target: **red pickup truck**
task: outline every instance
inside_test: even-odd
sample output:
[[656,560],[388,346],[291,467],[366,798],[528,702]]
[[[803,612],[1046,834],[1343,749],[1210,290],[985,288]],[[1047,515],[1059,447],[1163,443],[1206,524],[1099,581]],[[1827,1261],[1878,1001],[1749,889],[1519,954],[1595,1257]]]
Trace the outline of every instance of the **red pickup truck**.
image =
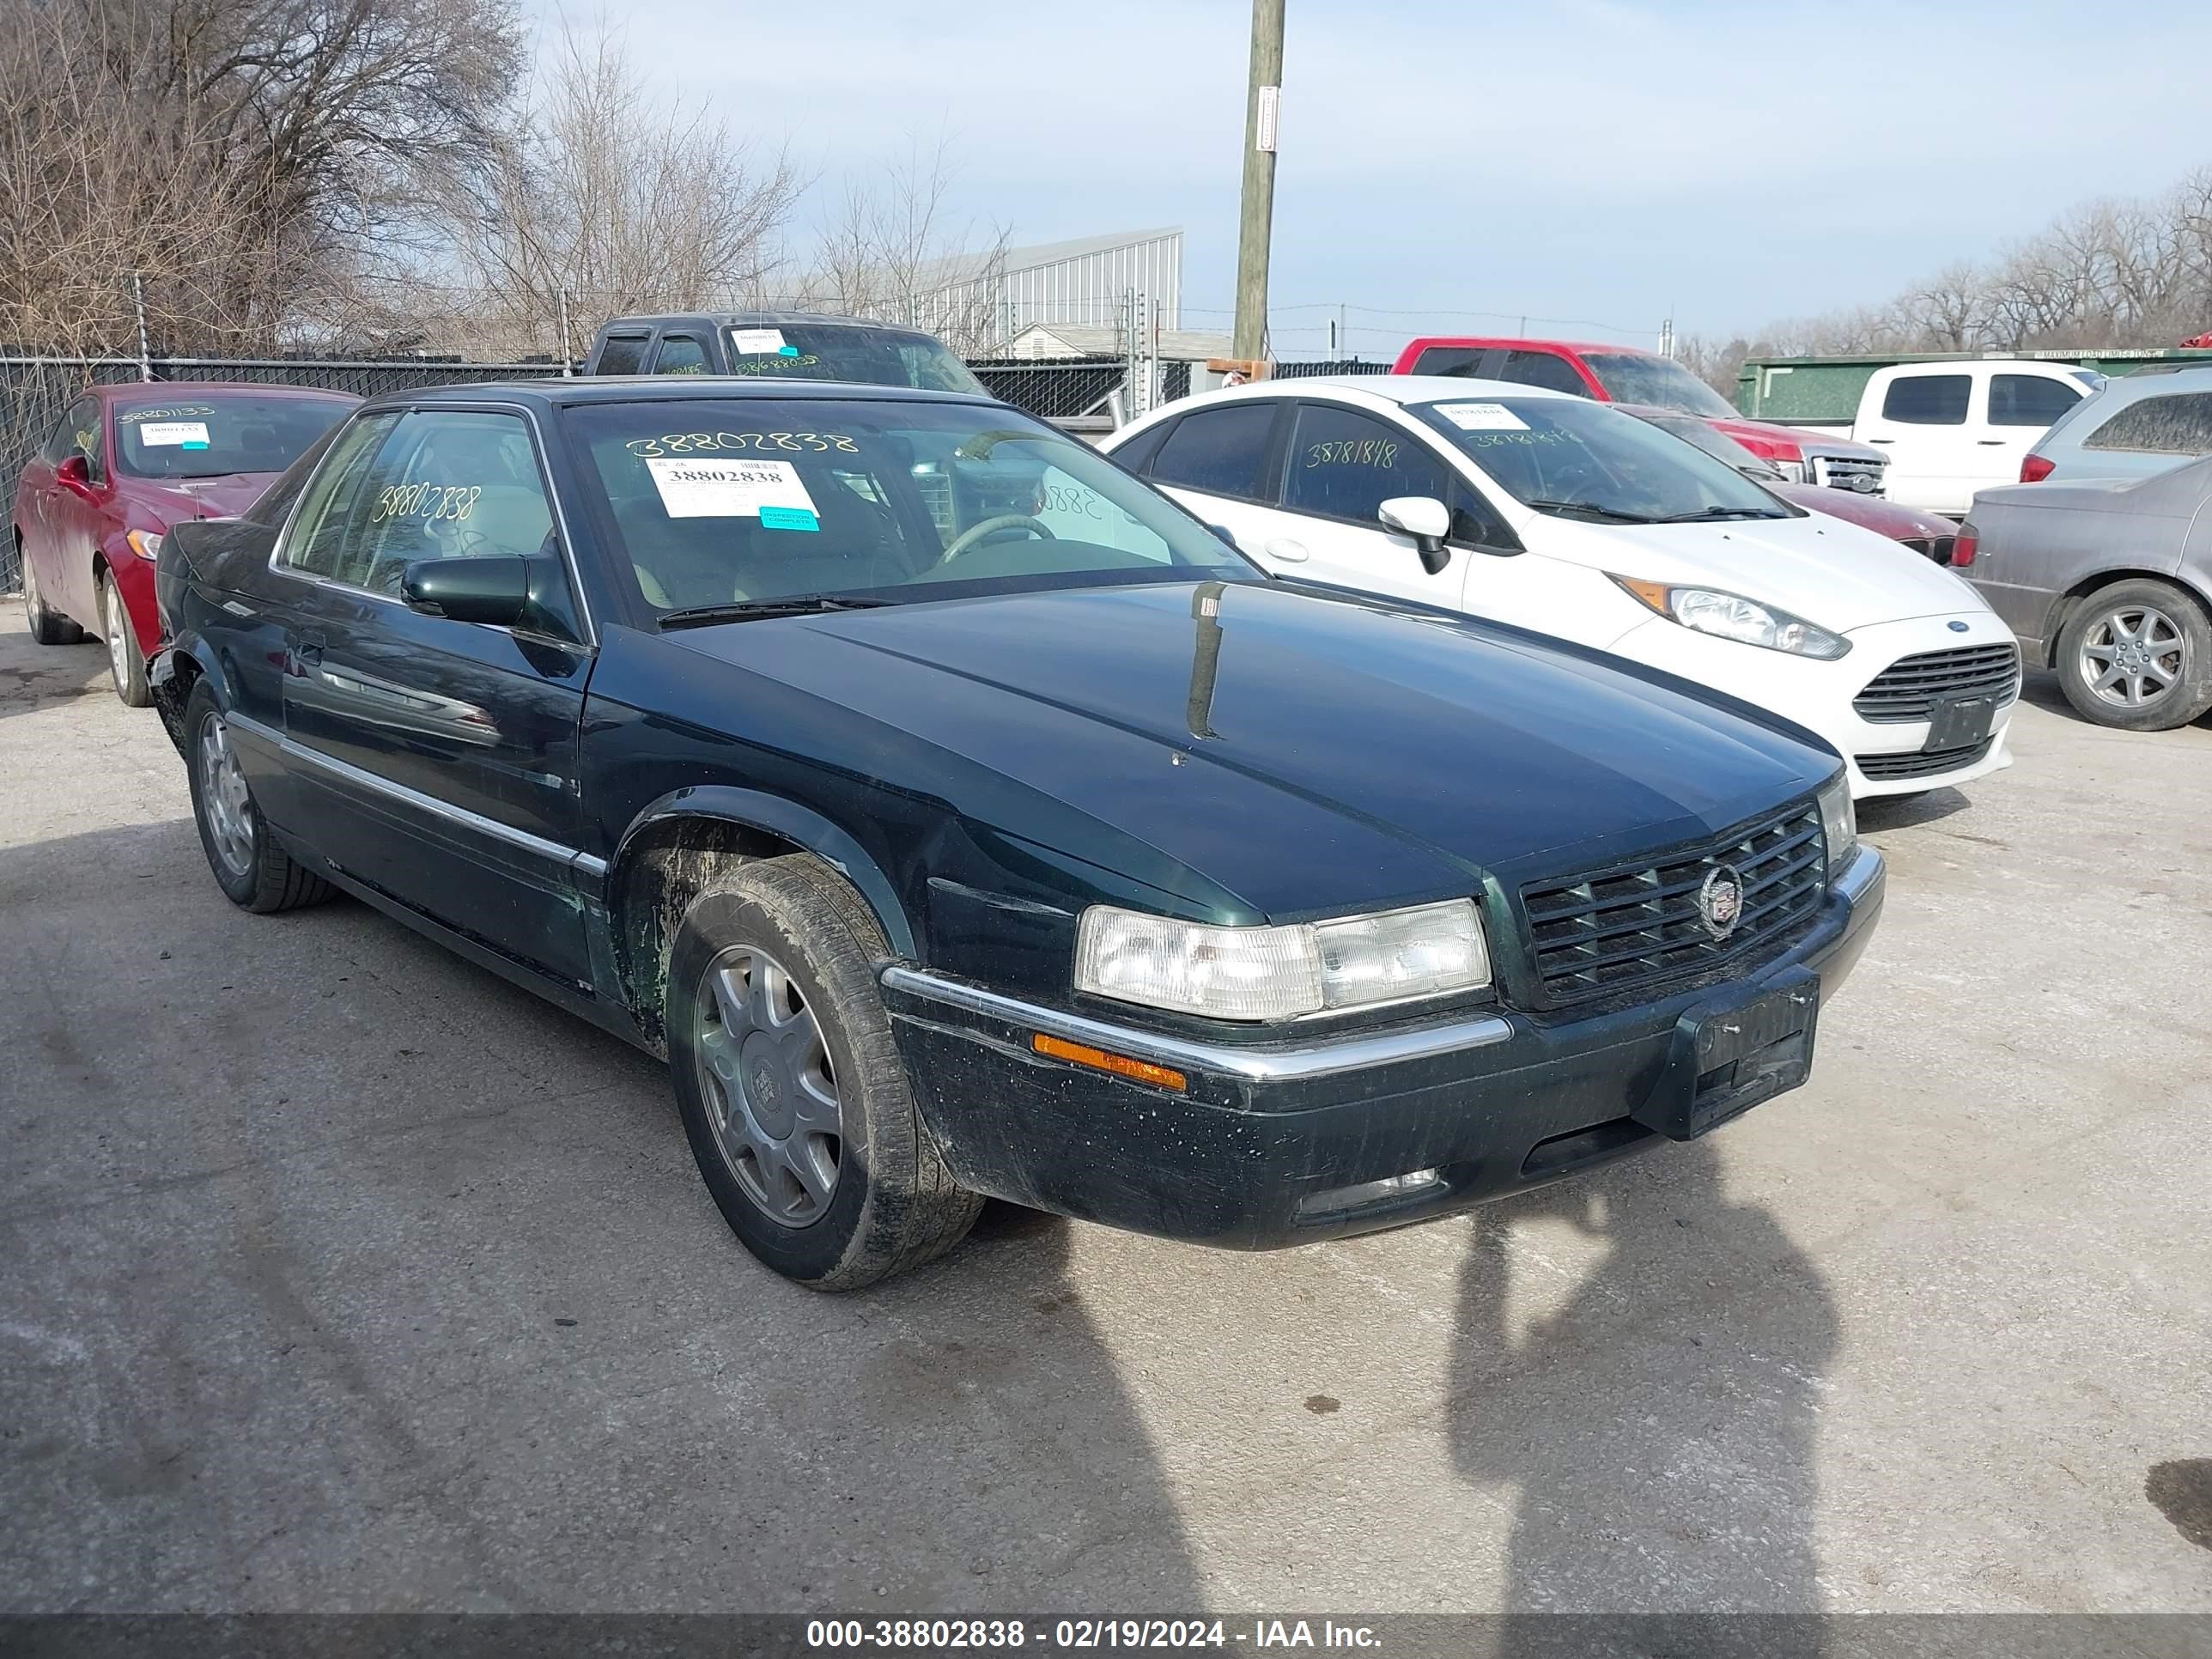
[[1532,385],[1603,401],[1668,408],[1697,416],[1765,461],[1791,482],[1881,495],[1887,457],[1875,447],[1820,433],[1744,418],[1711,388],[1677,362],[1632,347],[1539,339],[1454,336],[1416,337],[1394,364],[1393,373],[1472,378]]

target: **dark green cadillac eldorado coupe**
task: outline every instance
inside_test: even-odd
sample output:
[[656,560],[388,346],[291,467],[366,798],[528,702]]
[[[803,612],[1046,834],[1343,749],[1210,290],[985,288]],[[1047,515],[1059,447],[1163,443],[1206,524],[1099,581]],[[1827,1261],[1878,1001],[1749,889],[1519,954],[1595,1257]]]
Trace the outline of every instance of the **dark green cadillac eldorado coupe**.
[[1804,1080],[1820,1006],[1862,951],[1883,896],[1881,860],[1856,842],[1839,760],[1795,727],[1607,658],[1463,618],[1264,576],[1219,537],[1088,447],[986,398],[899,389],[688,379],[460,386],[368,403],[238,520],[180,525],[161,547],[156,699],[185,757],[210,868],[234,903],[283,912],[343,890],[668,1060],[698,1165],[731,1227],[779,1273],[824,1289],[857,1287],[951,1249],[987,1196],[1166,1237],[1259,1249],[1424,1219],[1706,1130]]

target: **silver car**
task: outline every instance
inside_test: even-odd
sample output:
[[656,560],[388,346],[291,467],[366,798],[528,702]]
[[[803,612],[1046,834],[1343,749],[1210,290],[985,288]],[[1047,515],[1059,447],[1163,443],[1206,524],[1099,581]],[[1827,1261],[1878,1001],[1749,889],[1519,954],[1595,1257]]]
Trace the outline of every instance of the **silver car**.
[[2187,724],[2212,709],[2212,455],[2126,483],[2041,483],[1981,491],[1957,540],[1953,568],[1975,585],[2021,641],[2023,660],[2055,670],[2069,702],[2085,719],[2134,732],[2164,730]]
[[2137,479],[2164,472],[2190,459],[2212,454],[2212,366],[2178,368],[2148,368],[2109,382],[2063,415],[2033,446],[2021,464],[2021,483]]

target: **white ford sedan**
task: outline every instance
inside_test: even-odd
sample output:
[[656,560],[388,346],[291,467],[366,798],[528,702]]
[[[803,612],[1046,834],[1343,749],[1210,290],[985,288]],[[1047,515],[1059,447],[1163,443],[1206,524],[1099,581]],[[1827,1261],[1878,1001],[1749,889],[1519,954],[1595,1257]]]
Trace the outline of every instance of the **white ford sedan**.
[[[1819,734],[1847,760],[1855,797],[1907,793],[1970,781],[2011,763],[2005,735],[2021,682],[2015,639],[1972,587],[1912,550],[1835,518],[1806,514],[1676,436],[1589,400],[1507,383],[1423,376],[1272,380],[1176,402],[1118,431],[1102,446],[1276,573],[1457,609],[1632,659],[1778,713]],[[1050,528],[1053,507],[1041,489],[1037,517]]]

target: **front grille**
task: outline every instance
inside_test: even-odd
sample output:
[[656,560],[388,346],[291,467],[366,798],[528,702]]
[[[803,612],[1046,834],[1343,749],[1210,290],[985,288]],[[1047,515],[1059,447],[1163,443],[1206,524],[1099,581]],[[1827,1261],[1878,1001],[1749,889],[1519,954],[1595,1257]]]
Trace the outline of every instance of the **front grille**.
[[[1818,808],[1808,805],[1650,865],[1634,865],[1526,884],[1522,890],[1541,999],[1553,1006],[1626,992],[1671,977],[1706,971],[1757,950],[1816,912],[1822,895],[1824,845]],[[1702,919],[1698,902],[1706,878],[1720,865],[1733,866],[1743,883],[1742,908],[1737,924],[1726,939],[1716,939]]]
[[1996,739],[1994,735],[1968,747],[1930,752],[1922,751],[1855,756],[1854,759],[1861,772],[1870,781],[1882,781],[1934,775],[1977,763],[1987,756]]
[[1824,486],[1850,490],[1855,493],[1880,496],[1883,494],[1887,462],[1853,457],[1825,456],[1815,453],[1811,458],[1814,468],[1814,481]]
[[2017,696],[2020,681],[2019,652],[2015,643],[2005,642],[1917,653],[1899,659],[1877,675],[1853,700],[1853,707],[1862,718],[1873,722],[1906,722],[1929,720],[1936,698],[1957,695],[1991,695],[2002,703]]
[[1929,558],[1938,565],[1948,566],[1951,563],[1956,538],[1949,535],[1903,538],[1902,544]]

